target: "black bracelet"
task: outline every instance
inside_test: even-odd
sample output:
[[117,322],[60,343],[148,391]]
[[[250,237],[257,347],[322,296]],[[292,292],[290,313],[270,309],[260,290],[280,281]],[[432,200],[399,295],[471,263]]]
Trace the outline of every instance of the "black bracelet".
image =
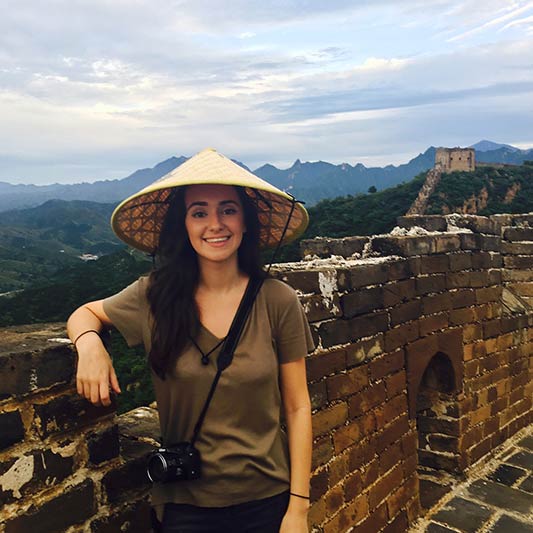
[[100,332],[96,330],[91,329],[83,332],[77,336],[75,340],[73,342],[74,346],[76,346],[76,342],[84,335],[88,333],[94,332],[95,333],[100,337]]
[[301,495],[300,495],[292,492],[288,493],[293,496],[295,496],[303,499],[310,500],[310,497]]

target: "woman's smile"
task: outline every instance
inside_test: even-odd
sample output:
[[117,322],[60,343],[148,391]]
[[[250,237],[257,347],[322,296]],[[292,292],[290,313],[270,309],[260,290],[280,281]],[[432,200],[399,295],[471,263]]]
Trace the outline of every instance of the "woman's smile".
[[225,244],[231,237],[232,236],[226,236],[222,237],[218,237],[208,238],[203,239],[208,243],[215,246],[221,246]]

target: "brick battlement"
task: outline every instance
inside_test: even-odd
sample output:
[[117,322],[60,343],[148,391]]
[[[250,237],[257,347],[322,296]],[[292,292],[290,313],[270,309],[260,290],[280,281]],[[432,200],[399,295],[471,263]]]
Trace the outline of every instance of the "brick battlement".
[[[404,532],[428,506],[427,492],[436,485],[432,472],[458,477],[532,420],[533,286],[533,214],[484,217],[464,215],[400,217],[400,227],[386,235],[305,241],[301,247],[308,260],[275,266],[274,274],[298,290],[318,348],[307,360],[308,382],[312,400],[314,443],[310,520],[313,532],[340,533],[354,526],[355,533]],[[56,339],[64,337],[63,325],[34,325],[0,330],[0,531],[149,532],[147,493],[143,462],[158,433],[155,409],[140,408],[117,418],[114,407],[99,410],[76,396],[73,380],[75,355],[70,345]]]

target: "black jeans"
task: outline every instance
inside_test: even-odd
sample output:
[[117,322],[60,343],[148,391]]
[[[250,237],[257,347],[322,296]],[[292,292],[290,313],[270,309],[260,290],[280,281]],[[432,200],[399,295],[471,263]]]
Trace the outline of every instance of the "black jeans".
[[161,533],[278,533],[284,515],[287,509],[289,500],[289,491],[267,498],[220,508],[199,507],[191,505],[169,503],[165,505]]

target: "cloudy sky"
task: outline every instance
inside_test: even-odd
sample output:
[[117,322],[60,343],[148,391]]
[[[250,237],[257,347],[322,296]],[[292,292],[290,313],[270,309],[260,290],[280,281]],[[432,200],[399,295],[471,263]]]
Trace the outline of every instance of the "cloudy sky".
[[430,146],[470,145],[484,138],[525,148],[533,146],[533,1],[507,0],[277,0],[268,2],[234,0],[3,0],[0,22],[0,180],[16,183],[80,182],[124,177],[139,168],[150,167],[172,155],[191,155],[209,145],[255,169],[266,161],[285,168],[296,159],[381,165],[404,163]]

